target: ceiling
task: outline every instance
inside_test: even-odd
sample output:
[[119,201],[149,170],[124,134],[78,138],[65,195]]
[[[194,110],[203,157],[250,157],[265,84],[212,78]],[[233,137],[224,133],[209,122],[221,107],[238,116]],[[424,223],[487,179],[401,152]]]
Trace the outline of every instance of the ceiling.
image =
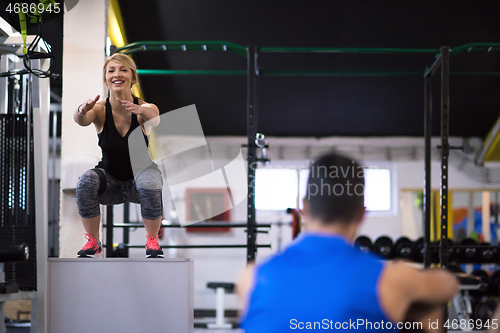
[[[353,0],[271,0],[238,1],[228,0],[151,0],[143,1],[119,0],[129,43],[148,40],[187,41],[226,41],[242,45],[297,47],[357,47],[438,48],[444,45],[452,47],[474,42],[500,42],[500,4],[497,0],[471,1],[439,0],[381,0],[375,1]],[[276,77],[264,76],[259,78],[258,93],[259,131],[269,136],[421,136],[424,132],[423,123],[424,89],[422,76],[360,77]],[[205,135],[246,135],[246,107],[247,91],[246,76],[144,76],[141,81],[146,101],[157,104],[162,113],[193,104],[197,107]],[[486,136],[500,115],[500,76],[464,76],[452,75],[450,86],[450,133],[454,136]],[[385,55],[363,54],[276,54],[266,53],[259,56],[260,70],[285,70],[422,71],[434,61],[434,55],[429,53]],[[134,57],[140,69],[246,69],[246,58],[234,54],[214,51],[137,52]],[[451,58],[450,70],[500,71],[500,52],[470,52]],[[44,37],[59,51],[62,44],[62,20],[56,19],[44,24]],[[439,136],[440,82],[438,74],[433,81],[434,105],[433,134]],[[60,82],[53,82],[54,89],[60,93]]]
[[[473,42],[500,42],[499,1],[468,2],[423,0],[402,1],[396,0],[370,1],[357,0],[317,1],[262,0],[252,1],[210,0],[165,1],[161,0],[143,1],[139,7],[134,1],[121,0],[120,4],[129,43],[147,40],[190,41],[221,40],[244,45],[302,47],[366,47],[437,48],[446,45],[452,47]],[[423,136],[423,77],[394,77],[260,77],[258,87],[259,132],[275,136]],[[162,112],[192,104],[196,105],[206,135],[246,135],[246,76],[141,76],[146,99],[157,104]],[[450,86],[450,132],[456,136],[486,136],[500,114],[500,76],[452,76]],[[260,69],[347,70],[422,70],[433,62],[434,54],[403,55],[274,54],[265,53],[259,56]],[[246,58],[223,52],[138,52],[134,57],[141,69],[246,69]],[[500,53],[472,53],[455,56],[450,63],[451,70],[500,71]],[[439,136],[440,80],[437,76],[433,83],[435,107],[434,134]]]

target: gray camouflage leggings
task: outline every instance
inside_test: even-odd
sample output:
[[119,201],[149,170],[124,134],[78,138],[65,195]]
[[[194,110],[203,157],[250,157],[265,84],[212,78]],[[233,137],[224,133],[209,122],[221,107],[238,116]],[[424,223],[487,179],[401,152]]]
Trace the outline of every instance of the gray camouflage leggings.
[[151,169],[147,169],[142,172],[134,179],[127,181],[119,181],[101,169],[106,177],[107,182],[105,191],[99,196],[100,180],[99,175],[94,170],[90,169],[83,174],[79,179],[76,190],[77,202],[79,212],[82,218],[91,218],[100,215],[100,211],[99,204],[106,205],[111,205],[120,204],[126,202],[137,203],[141,205],[141,216],[146,219],[153,220],[162,217],[162,189],[163,183],[161,174],[157,170]]

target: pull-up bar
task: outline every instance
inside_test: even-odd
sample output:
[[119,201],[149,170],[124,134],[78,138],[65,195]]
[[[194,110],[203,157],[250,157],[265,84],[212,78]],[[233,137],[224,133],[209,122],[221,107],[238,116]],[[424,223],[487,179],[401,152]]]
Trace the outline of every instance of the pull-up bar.
[[450,56],[454,56],[456,55],[464,52],[481,51],[485,52],[500,51],[500,43],[469,43],[471,44],[467,44],[450,49]]
[[[420,77],[424,75],[424,71],[307,71],[267,70],[265,71],[259,70],[259,76],[310,76],[351,77],[357,77],[361,76],[366,77],[408,76],[416,76]],[[137,72],[141,75],[155,75],[159,76],[174,75],[208,75],[231,76],[247,76],[247,70],[174,70],[138,69]],[[449,75],[466,76],[472,76],[476,75],[481,76],[500,76],[500,72],[459,71],[451,71]]]
[[242,56],[247,57],[246,47],[233,43],[222,41],[184,41],[186,42],[178,41],[142,41],[129,44],[121,48],[116,51],[125,54],[133,54],[138,52],[151,51],[169,51],[173,50],[182,51],[228,51]]
[[[125,54],[132,54],[148,51],[220,51],[233,53],[241,56],[248,57],[247,47],[224,41],[141,41],[124,46],[116,51]],[[440,49],[396,48],[351,48],[329,47],[261,47],[256,49],[260,53],[320,53],[343,54],[423,54],[432,53],[439,57]],[[260,70],[258,76],[304,76],[359,77],[416,76],[423,76],[427,70],[401,71],[306,71],[284,70]],[[235,76],[245,76],[249,73],[246,69],[242,70],[181,70],[159,69],[139,69],[137,74],[144,75],[212,75]],[[470,43],[450,49],[450,57],[466,52],[479,51],[485,52],[500,51],[500,43]],[[449,75],[470,76],[474,75],[481,76],[500,76],[500,71],[453,71]]]
[[[226,41],[140,41],[126,45],[116,51],[126,54],[132,54],[147,51],[168,51],[172,50],[183,51],[226,51],[247,57],[247,47]],[[440,54],[440,49],[399,48],[353,48],[331,47],[261,47],[257,49],[261,53],[326,53],[349,54],[388,54],[429,53]],[[450,49],[450,57],[464,52],[479,51],[489,52],[496,51],[500,51],[500,43],[471,43],[459,46]]]

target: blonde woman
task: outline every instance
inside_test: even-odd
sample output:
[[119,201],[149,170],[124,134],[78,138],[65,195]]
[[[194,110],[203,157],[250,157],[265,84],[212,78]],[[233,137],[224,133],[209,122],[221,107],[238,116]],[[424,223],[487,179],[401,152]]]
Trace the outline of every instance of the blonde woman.
[[134,177],[130,160],[128,145],[129,134],[137,127],[141,126],[147,144],[148,142],[144,127],[145,122],[159,116],[159,110],[156,105],[144,101],[134,96],[131,89],[134,83],[138,84],[138,77],[136,65],[130,57],[117,53],[108,58],[105,62],[103,68],[103,79],[109,90],[109,95],[107,99],[99,101],[99,95],[82,103],[74,112],[74,121],[81,126],[86,126],[94,124],[99,140],[99,145],[102,151],[102,158],[95,168],[87,171],[79,179],[76,191],[78,209],[86,232],[87,242],[77,255],[79,257],[101,257],[101,243],[99,239],[100,210],[98,204],[109,205],[119,204],[127,201],[141,204],[141,214],[147,234],[146,245],[146,258],[163,258],[163,253],[158,243],[158,233],[161,225],[162,213],[162,177],[155,164],[145,170]]

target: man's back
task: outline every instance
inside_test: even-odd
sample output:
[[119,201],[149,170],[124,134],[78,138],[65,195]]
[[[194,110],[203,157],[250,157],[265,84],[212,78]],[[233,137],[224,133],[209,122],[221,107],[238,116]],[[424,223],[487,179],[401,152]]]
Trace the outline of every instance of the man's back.
[[[352,244],[358,232],[365,213],[363,192],[364,184],[363,167],[351,159],[335,154],[326,154],[316,159],[311,167],[301,213],[305,221],[304,227],[305,233],[282,254],[275,256],[266,263],[257,266],[249,265],[239,281],[238,292],[244,308],[242,325],[248,333],[267,333],[291,332],[298,330],[350,329],[376,331],[389,328],[397,322],[408,320],[426,324],[422,328],[428,331],[443,331],[441,327],[429,327],[428,322],[442,319],[443,307],[459,289],[458,280],[443,269],[422,270],[400,262],[388,262],[384,264],[374,257],[353,248]],[[353,328],[352,320],[357,322]],[[394,323],[388,323],[389,317]]]
[[378,297],[378,281],[384,265],[373,255],[364,253],[350,245],[345,239],[334,235],[307,233],[296,240],[284,252],[257,266],[254,278],[256,285],[252,291],[247,313],[242,324],[247,333],[257,332],[261,333],[270,332],[274,333],[295,331],[297,329],[354,329],[361,331],[395,327],[381,309]]

